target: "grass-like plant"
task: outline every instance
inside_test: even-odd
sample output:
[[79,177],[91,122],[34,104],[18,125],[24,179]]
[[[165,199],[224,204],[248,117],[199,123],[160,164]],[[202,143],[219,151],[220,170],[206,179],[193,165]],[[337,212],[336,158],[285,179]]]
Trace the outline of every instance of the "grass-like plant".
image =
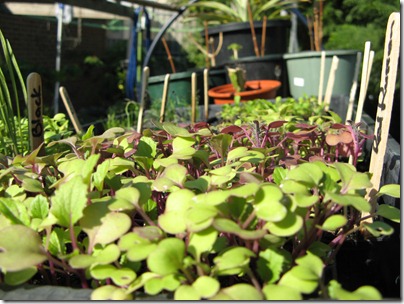
[[14,155],[21,154],[23,150],[28,150],[29,144],[28,137],[28,133],[21,120],[20,99],[21,93],[25,103],[27,99],[27,93],[23,79],[18,65],[10,44],[0,30],[0,40],[3,52],[3,57],[0,57],[0,142],[1,143],[0,152],[9,155]]

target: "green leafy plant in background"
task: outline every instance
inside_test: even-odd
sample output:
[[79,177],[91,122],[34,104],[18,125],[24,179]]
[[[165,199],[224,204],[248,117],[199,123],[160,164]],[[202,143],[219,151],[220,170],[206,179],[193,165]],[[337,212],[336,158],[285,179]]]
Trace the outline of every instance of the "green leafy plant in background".
[[[247,6],[248,0],[232,0],[228,1],[200,1],[190,4],[188,18],[192,20],[196,19],[199,21],[207,21],[211,24],[220,24],[232,22],[248,22],[249,20]],[[250,1],[251,9],[253,20],[260,21],[263,16],[267,16],[269,19],[281,17],[281,11],[292,7],[299,2],[308,2],[304,0],[274,0],[266,1],[256,0],[254,1]]]
[[[230,125],[215,129],[204,122],[182,128],[172,123],[156,124],[156,129],[145,129],[142,134],[114,127],[94,137],[91,126],[81,138],[73,137],[49,143],[47,148],[62,145],[65,152],[38,158],[35,151],[26,156],[2,161],[0,172],[1,191],[0,204],[0,266],[5,284],[14,286],[43,279],[48,283],[93,289],[91,300],[127,300],[162,295],[179,300],[256,300],[345,299],[378,300],[382,295],[372,286],[363,286],[353,291],[343,289],[337,278],[325,278],[325,266],[332,264],[338,250],[349,236],[358,235],[365,229],[374,237],[393,234],[393,229],[383,218],[399,223],[400,211],[383,203],[373,210],[364,196],[364,190],[371,186],[369,173],[356,171],[355,167],[315,151],[319,157],[311,161],[303,159],[308,152],[304,142],[312,140],[300,132],[311,128],[297,123],[295,133],[283,128],[285,122],[276,121],[266,125]],[[303,153],[301,162],[271,165],[275,158],[286,160],[298,150]],[[399,196],[399,185],[384,185],[377,195]],[[370,223],[360,215],[367,211],[375,221]],[[323,139],[323,151],[329,151]],[[284,135],[294,140],[278,139]]]
[[[3,51],[2,63],[4,63],[4,69],[0,64],[0,154],[8,156],[25,155],[30,153],[28,125],[28,119],[24,117],[20,107],[20,100],[22,97],[26,106],[27,94],[25,84],[23,79],[17,62],[9,42],[0,31],[0,39]],[[43,116],[44,128],[44,138],[45,144],[70,136],[72,132],[69,128],[69,123],[64,114],[60,113],[53,117]],[[51,148],[47,152],[52,153]]]
[[249,123],[255,120],[268,123],[278,120],[297,121],[302,121],[309,122],[312,124],[318,121],[324,121],[325,117],[334,117],[336,122],[340,122],[336,114],[331,111],[327,112],[325,109],[324,105],[319,105],[317,98],[311,97],[302,97],[297,99],[293,98],[285,98],[277,97],[274,101],[268,102],[268,100],[262,99],[257,99],[236,104],[225,104],[222,109],[218,114],[221,120],[225,123],[234,123],[238,124],[243,123]]
[[27,94],[24,82],[22,78],[20,70],[10,44],[0,30],[0,40],[3,52],[3,57],[0,57],[1,61],[0,70],[0,133],[0,142],[4,152],[7,155],[17,155],[27,150],[29,146],[29,142],[27,139],[27,135],[22,125],[22,118],[20,108],[20,98],[21,94],[26,105]]
[[[109,129],[115,127],[119,127],[130,128],[134,127],[137,121],[137,114],[139,110],[139,104],[133,101],[126,101],[125,104],[119,103],[109,107],[107,111],[107,119],[104,125],[104,129]],[[121,109],[124,108],[124,111]]]

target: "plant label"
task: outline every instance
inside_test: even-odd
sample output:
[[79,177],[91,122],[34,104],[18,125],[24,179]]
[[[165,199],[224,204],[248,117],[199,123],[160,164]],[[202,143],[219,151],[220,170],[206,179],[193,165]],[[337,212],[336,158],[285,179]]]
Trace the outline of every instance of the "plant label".
[[[44,138],[43,111],[42,87],[41,78],[38,73],[30,73],[27,78],[27,89],[28,101],[27,99],[28,111],[29,128],[30,146],[32,150],[37,149],[40,145],[44,143]],[[44,150],[43,145],[38,153],[39,156],[44,155]]]

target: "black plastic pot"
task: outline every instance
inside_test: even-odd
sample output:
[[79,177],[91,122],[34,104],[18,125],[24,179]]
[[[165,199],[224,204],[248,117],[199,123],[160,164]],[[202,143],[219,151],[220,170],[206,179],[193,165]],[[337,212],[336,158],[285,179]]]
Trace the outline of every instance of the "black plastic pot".
[[[373,286],[379,290],[384,299],[396,299],[400,298],[400,289],[401,285],[400,280],[400,241],[398,237],[391,238],[385,237],[380,239],[353,241],[347,241],[343,244],[336,257],[335,270],[338,280],[345,290],[353,291],[362,286],[367,285]],[[400,234],[398,228],[394,235]]]
[[[233,43],[241,44],[243,48],[238,51],[239,58],[251,56],[255,56],[253,41],[249,22],[243,22],[241,23],[230,23],[216,26],[209,29],[208,34],[209,37],[214,39],[215,48],[217,46],[219,39],[219,33],[223,32],[223,44],[221,49],[216,58],[216,65],[221,65],[230,61],[233,54],[233,50],[228,50],[228,46]],[[267,22],[265,40],[265,55],[278,54],[286,53],[288,48],[289,38],[289,34],[291,23],[289,20],[268,20]],[[255,21],[254,26],[256,38],[260,50],[262,31],[262,21]]]

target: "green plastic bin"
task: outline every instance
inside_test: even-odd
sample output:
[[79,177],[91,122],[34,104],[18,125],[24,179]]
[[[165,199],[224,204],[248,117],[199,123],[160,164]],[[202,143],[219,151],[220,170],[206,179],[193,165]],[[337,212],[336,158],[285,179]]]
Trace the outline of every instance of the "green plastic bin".
[[[297,98],[301,97],[305,95],[310,96],[317,96],[318,94],[320,79],[321,52],[313,51],[302,51],[304,52],[284,54],[288,73],[289,86],[292,97]],[[349,96],[354,77],[358,51],[354,50],[331,50],[329,51],[325,51],[325,63],[323,85],[323,94],[325,94],[333,56],[337,56],[339,59],[338,67],[336,71],[333,89],[333,95]]]

